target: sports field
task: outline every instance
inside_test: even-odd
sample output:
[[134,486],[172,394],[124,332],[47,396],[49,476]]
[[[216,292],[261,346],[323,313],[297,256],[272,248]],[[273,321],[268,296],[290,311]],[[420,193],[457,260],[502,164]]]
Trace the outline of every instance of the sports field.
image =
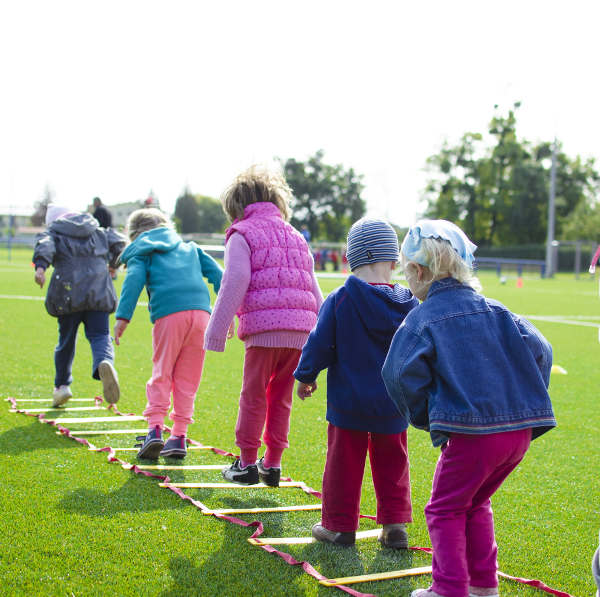
[[[7,399],[51,398],[53,382],[53,350],[57,337],[56,320],[47,315],[42,300],[46,292],[34,284],[30,251],[12,250],[10,262],[5,247],[0,248],[0,453],[2,523],[0,533],[0,595],[116,595],[207,596],[272,595],[301,596],[344,594],[337,589],[324,587],[299,567],[246,541],[256,529],[206,515],[152,478],[135,474],[57,433],[56,428],[24,415],[11,413]],[[564,274],[550,280],[526,276],[520,289],[511,276],[503,286],[492,273],[481,276],[485,294],[529,317],[554,346],[554,363],[568,372],[552,374],[550,391],[559,427],[534,442],[524,461],[493,498],[500,570],[509,575],[542,580],[547,586],[580,597],[595,593],[589,564],[598,541],[600,492],[598,460],[600,361],[598,280]],[[235,454],[234,433],[244,351],[238,339],[229,341],[225,353],[208,353],[189,437]],[[431,565],[427,552],[382,550],[374,538],[357,542],[356,550],[312,544],[281,545],[276,548],[311,566],[329,579]],[[325,377],[323,373],[316,395],[303,402],[296,398],[291,424],[290,448],[284,455],[282,474],[320,491],[326,444]],[[115,354],[122,390],[119,411],[140,414],[145,406],[145,383],[151,372],[151,327],[146,308],[140,305]],[[319,503],[299,488],[243,489],[234,488],[190,488],[183,491],[209,508],[245,508]],[[410,545],[430,546],[423,514],[438,453],[425,432],[409,430],[414,522],[409,528]],[[320,519],[318,510],[234,515],[242,521],[263,521],[265,537],[309,537],[312,524]],[[81,329],[72,387],[75,398],[91,398],[101,391],[100,383],[90,377],[90,349]],[[429,585],[430,576],[352,584],[353,590],[378,595],[408,596],[413,588]],[[168,470],[169,479],[178,482],[222,482],[219,470]],[[183,464],[227,464],[232,460],[208,450],[190,451]],[[503,578],[499,590],[503,596],[549,594]],[[132,447],[131,434],[88,437],[95,446]],[[374,490],[367,469],[360,512],[375,515]],[[63,417],[91,417],[110,412],[65,412]],[[320,281],[325,294],[342,281],[330,278]],[[362,518],[361,531],[376,528],[372,520]],[[122,422],[121,428],[143,428],[143,422]],[[20,402],[24,408],[44,408],[46,403]],[[120,459],[134,461],[135,452],[118,452]],[[69,408],[87,403],[69,402]],[[68,425],[73,430],[91,427]],[[117,289],[125,276],[120,272]]]

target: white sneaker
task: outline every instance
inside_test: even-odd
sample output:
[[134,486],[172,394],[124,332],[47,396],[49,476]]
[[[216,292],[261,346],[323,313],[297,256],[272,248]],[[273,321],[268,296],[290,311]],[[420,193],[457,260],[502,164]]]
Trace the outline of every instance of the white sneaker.
[[73,395],[71,390],[68,385],[62,385],[53,390],[53,407],[57,407],[62,405],[66,403]]
[[120,390],[117,373],[111,362],[105,360],[100,362],[98,369],[98,373],[103,385],[103,398],[109,403],[115,403],[119,400],[120,394]]

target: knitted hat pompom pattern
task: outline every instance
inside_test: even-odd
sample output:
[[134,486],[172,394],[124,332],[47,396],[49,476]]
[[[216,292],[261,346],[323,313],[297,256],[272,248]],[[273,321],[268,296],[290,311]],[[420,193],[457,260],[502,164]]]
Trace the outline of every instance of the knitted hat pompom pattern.
[[363,218],[353,224],[348,233],[347,242],[347,257],[349,266],[352,271],[361,266],[378,262],[399,260],[399,248],[397,234],[390,224],[382,220]]

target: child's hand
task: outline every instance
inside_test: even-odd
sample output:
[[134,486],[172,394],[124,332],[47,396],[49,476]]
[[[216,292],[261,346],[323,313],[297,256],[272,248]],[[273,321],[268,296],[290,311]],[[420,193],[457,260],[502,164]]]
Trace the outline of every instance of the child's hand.
[[115,324],[114,329],[114,334],[115,344],[118,345],[120,344],[120,338],[128,325],[127,321],[120,319],[118,319]]
[[36,270],[34,278],[35,282],[41,287],[42,289],[45,283],[45,272],[44,268],[40,267],[39,266]]
[[235,333],[235,318],[231,323],[228,330],[227,335],[227,339],[230,339],[234,337]]
[[317,386],[317,382],[315,381],[311,383],[298,382],[297,387],[297,396],[303,400],[307,397],[310,397],[315,390],[316,392]]

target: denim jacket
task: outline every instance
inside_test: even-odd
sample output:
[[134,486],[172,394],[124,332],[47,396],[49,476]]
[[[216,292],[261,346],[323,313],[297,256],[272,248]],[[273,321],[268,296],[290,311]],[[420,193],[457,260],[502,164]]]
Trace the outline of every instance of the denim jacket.
[[497,301],[484,297],[451,277],[433,282],[425,301],[409,313],[395,334],[382,370],[383,379],[389,394],[403,416],[415,427],[429,431],[434,447],[446,443],[450,433],[485,434],[532,428],[532,440],[557,425],[547,390],[552,362],[552,350],[550,344],[530,322],[512,313]]

